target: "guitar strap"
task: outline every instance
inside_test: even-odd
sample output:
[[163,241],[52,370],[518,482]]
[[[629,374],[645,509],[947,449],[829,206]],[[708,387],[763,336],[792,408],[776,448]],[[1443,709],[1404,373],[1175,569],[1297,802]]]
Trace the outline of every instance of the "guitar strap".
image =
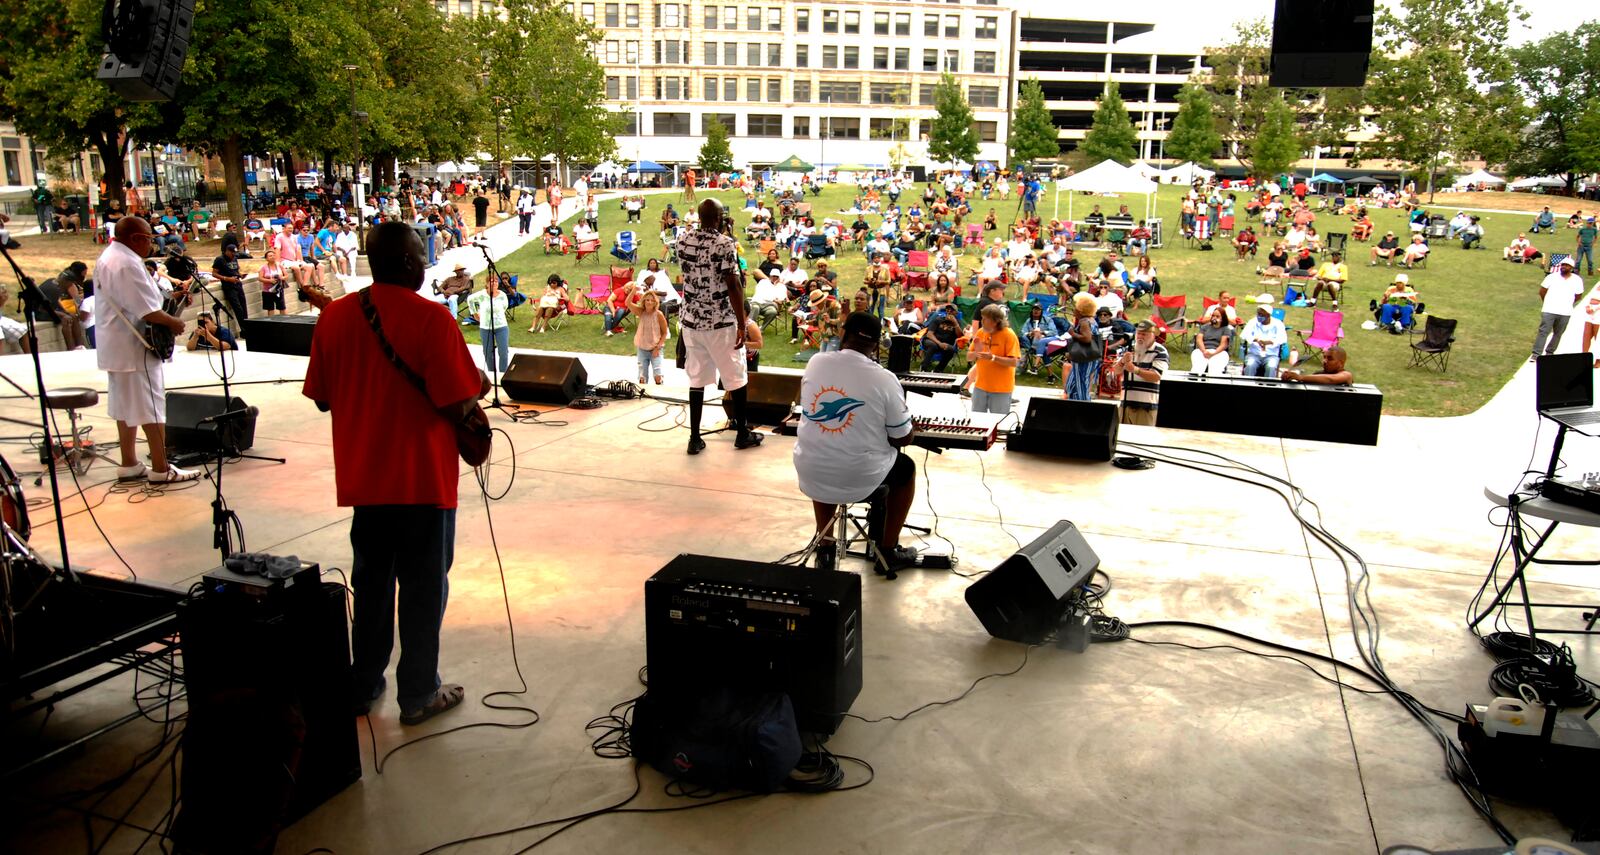
[[433,408],[431,397],[428,393],[425,380],[406,364],[394,350],[383,331],[377,308],[371,298],[369,289],[363,289],[358,296],[363,314],[376,337],[381,352],[422,395],[427,399],[429,406]]

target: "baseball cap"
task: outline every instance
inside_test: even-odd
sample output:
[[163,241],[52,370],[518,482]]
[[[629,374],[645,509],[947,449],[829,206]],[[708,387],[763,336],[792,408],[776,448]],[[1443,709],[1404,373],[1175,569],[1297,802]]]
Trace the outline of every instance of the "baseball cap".
[[1138,322],[1135,327],[1137,332],[1146,332],[1156,330],[1155,324],[1147,319]]
[[1395,276],[1394,284],[1409,284],[1409,278],[1407,274],[1401,273]]
[[1560,260],[1559,266],[1573,268],[1576,266],[1572,258],[1567,257]]

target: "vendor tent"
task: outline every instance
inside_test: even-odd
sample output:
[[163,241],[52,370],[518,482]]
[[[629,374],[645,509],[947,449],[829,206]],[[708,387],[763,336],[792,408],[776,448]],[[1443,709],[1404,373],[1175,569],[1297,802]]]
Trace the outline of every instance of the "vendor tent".
[[1567,185],[1564,180],[1551,176],[1536,176],[1520,179],[1511,183],[1509,187],[1514,190],[1546,188],[1550,189],[1563,188]]
[[1127,168],[1142,177],[1155,180],[1159,180],[1162,170],[1158,167],[1143,161],[1137,161]]
[[1344,183],[1347,185],[1358,186],[1376,186],[1382,183],[1376,179],[1369,176],[1355,176],[1350,179],[1346,179]]
[[[1132,195],[1144,195],[1146,199],[1146,217],[1148,217],[1152,198],[1158,188],[1155,182],[1138,174],[1129,168],[1107,159],[1092,167],[1056,182],[1056,213],[1059,214],[1059,192],[1063,190],[1101,194]],[[1072,215],[1072,200],[1069,195],[1069,219]]]
[[1342,184],[1346,182],[1328,173],[1324,172],[1312,176],[1308,181],[1309,184]]
[[627,167],[626,172],[636,174],[640,173],[653,174],[667,173],[673,171],[651,160],[640,160]]
[[1214,171],[1205,169],[1192,162],[1186,162],[1176,167],[1160,172],[1160,179],[1163,183],[1190,184],[1197,180],[1207,179],[1215,175]]
[[801,159],[795,155],[790,155],[789,157],[773,165],[773,170],[780,172],[798,172],[805,173],[813,171],[815,167]]
[[1498,177],[1480,168],[1468,174],[1458,177],[1453,184],[1459,187],[1481,185],[1501,185],[1506,183],[1504,179]]

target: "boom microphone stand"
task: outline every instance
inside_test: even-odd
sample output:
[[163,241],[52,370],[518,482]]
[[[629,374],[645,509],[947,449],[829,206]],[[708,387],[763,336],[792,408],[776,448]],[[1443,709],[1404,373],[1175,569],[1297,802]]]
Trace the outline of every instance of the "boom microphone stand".
[[[491,375],[495,379],[491,384],[493,399],[491,403],[484,405],[486,409],[500,410],[515,421],[516,409],[501,401],[499,394],[499,378],[497,354],[497,350],[490,354],[487,360]],[[470,244],[479,249],[486,262],[488,275],[494,276],[498,282],[499,272],[487,245],[480,241],[474,241]],[[493,303],[489,300],[488,307],[492,324]]]

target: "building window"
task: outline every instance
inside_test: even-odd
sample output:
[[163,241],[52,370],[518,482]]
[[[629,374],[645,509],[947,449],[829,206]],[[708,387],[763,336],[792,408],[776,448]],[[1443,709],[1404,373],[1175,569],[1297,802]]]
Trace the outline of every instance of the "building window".
[[985,143],[992,143],[997,142],[997,131],[998,123],[991,121],[980,121],[975,123],[975,128],[980,142]]
[[939,51],[936,49],[924,49],[922,53],[922,70],[926,72],[934,72],[939,70]]
[[960,18],[956,15],[944,15],[944,36],[947,38],[959,38],[960,30]]
[[737,78],[732,77],[728,77],[724,79],[724,91],[722,100],[732,102],[737,100]]
[[615,64],[619,62],[620,52],[620,46],[618,41],[614,40],[608,40],[604,42],[604,62]]
[[783,11],[781,7],[769,7],[767,10],[767,30],[770,32],[781,32],[783,27]]
[[720,122],[725,128],[730,137],[736,134],[736,116],[732,114],[705,113],[702,122],[703,129],[709,128],[712,124]]
[[909,139],[909,120],[888,118],[872,118],[869,122],[868,135],[871,140],[902,140]]
[[918,104],[922,106],[931,106],[936,104],[936,86],[932,84],[920,84],[918,92]]
[[872,83],[869,87],[869,103],[876,105],[905,104],[908,93],[905,84],[889,83]]
[[683,79],[675,77],[656,77],[655,82],[655,100],[666,100],[671,101],[682,100],[686,88]]
[[720,12],[718,7],[714,6],[706,6],[704,10],[704,29],[713,30],[718,29],[720,18]]
[[895,13],[894,20],[894,35],[899,36],[910,36],[911,18],[910,13]]
[[752,102],[758,102],[762,100],[762,80],[759,78],[748,78],[746,81],[746,100]]
[[435,0],[435,4],[436,12],[441,15],[449,15],[449,9],[448,0]]
[[639,117],[637,113],[629,112],[624,115],[623,129],[620,135],[629,136],[637,136],[639,133]]
[[936,15],[928,15],[924,17],[924,37],[933,38],[938,37],[939,33],[939,17]]
[[769,78],[767,81],[767,101],[777,103],[782,102],[782,82],[781,78]]
[[472,0],[460,0],[458,4],[458,10],[460,15],[471,17],[474,13],[473,4]]
[[887,11],[874,13],[873,30],[874,35],[887,36],[889,32],[890,15]]
[[853,117],[824,117],[824,136],[829,139],[860,139],[860,119]]
[[830,69],[838,67],[838,47],[833,45],[824,45],[822,49],[822,67]]
[[595,3],[582,3],[580,6],[580,13],[582,18],[590,24],[594,24],[596,20],[595,7]]
[[999,106],[999,86],[968,86],[968,102],[973,107],[980,107],[995,108]]
[[822,14],[822,29],[823,33],[839,33],[839,13],[837,10],[825,9]]
[[625,85],[625,97],[630,100],[637,100],[639,96],[639,78],[636,76],[628,76],[624,79]]
[[946,50],[944,54],[944,59],[943,70],[952,73],[958,73],[960,70],[960,52],[957,50]]
[[797,79],[792,82],[793,101],[799,103],[809,103],[811,100],[811,82],[808,80],[801,80]]
[[978,73],[995,73],[996,69],[996,52],[990,51],[975,51],[973,55],[973,72]]
[[758,7],[751,7],[747,9],[746,19],[747,21],[746,29],[753,32],[759,32],[762,28],[762,10]]
[[639,22],[640,8],[639,4],[632,3],[624,4],[624,26],[629,27],[639,27]]
[[977,18],[977,23],[974,36],[979,39],[997,39],[997,17],[986,16]]
[[763,115],[751,114],[746,117],[747,136],[756,137],[782,137],[782,116],[776,115]]
[[657,25],[663,27],[682,27],[681,8],[679,4],[657,4]]
[[719,90],[719,82],[717,78],[713,77],[708,77],[704,79],[703,89],[704,93],[704,100],[709,101],[714,101],[718,100]]
[[734,30],[738,28],[738,9],[734,6],[723,6],[723,29]]
[[704,42],[704,64],[713,66],[718,64],[719,51],[717,43],[713,42]]
[[629,40],[624,42],[624,62],[631,64],[636,64],[639,60],[639,42],[636,40]]
[[688,113],[658,113],[654,114],[653,134],[657,136],[688,136],[690,132],[690,117]]
[[608,100],[618,100],[620,97],[621,85],[619,76],[607,76],[605,79],[605,98]]
[[809,45],[796,45],[795,50],[795,66],[798,68],[809,68]]
[[818,95],[820,101],[832,104],[859,104],[861,100],[861,86],[859,82],[846,82],[824,81],[818,84]]
[[878,47],[874,49],[873,60],[873,70],[888,70],[889,66],[889,49],[886,47]]
[[811,138],[811,124],[810,117],[802,116],[798,116],[792,118],[793,134],[794,138]]
[[843,67],[847,69],[858,69],[860,66],[859,47],[852,45],[848,45],[843,48]]
[[675,40],[655,41],[655,63],[660,64],[682,64],[686,58],[686,48],[688,43]]
[[844,15],[844,34],[860,34],[860,11],[846,11]]
[[746,66],[759,67],[761,64],[761,45],[754,43],[750,43],[746,45]]
[[[607,3],[604,7],[604,19],[606,27],[616,27],[620,26],[621,13],[620,12],[620,4],[616,3]],[[471,0],[463,0],[463,5],[468,5]]]
[[767,45],[767,65],[770,67],[780,67],[783,65],[782,58],[782,43],[771,43]]
[[738,65],[738,44],[733,42],[723,43],[723,65],[735,66]]
[[909,64],[910,48],[895,48],[894,53],[894,60],[893,69],[899,71],[909,71]]
[[795,13],[795,28],[798,33],[808,33],[810,29],[811,12],[807,9],[797,9]]

